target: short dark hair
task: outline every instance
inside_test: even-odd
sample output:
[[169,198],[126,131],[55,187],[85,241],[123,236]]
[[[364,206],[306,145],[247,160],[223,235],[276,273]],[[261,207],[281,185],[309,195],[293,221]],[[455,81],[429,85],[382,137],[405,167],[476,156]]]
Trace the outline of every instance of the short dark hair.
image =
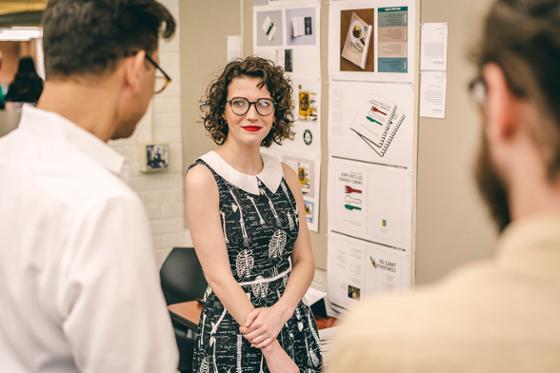
[[487,63],[495,63],[501,67],[507,81],[508,87],[515,96],[533,101],[537,106],[545,121],[532,131],[546,164],[549,178],[555,177],[560,171],[560,7],[560,2],[556,0],[497,0],[491,9],[485,21],[485,30],[480,43],[473,56],[480,70]]
[[112,70],[120,59],[143,49],[147,54],[151,54],[158,48],[158,39],[160,35],[166,39],[170,38],[174,33],[176,24],[172,15],[163,5],[154,0],[49,0],[42,19],[43,33],[43,45],[47,77],[54,76],[67,77],[72,75],[101,74]]
[[293,107],[292,96],[292,88],[289,79],[285,77],[282,68],[274,65],[271,61],[259,57],[251,56],[244,59],[236,59],[228,63],[219,77],[210,84],[200,106],[204,125],[214,142],[219,145],[224,143],[228,134],[228,126],[223,116],[225,109],[229,85],[234,78],[243,77],[253,77],[262,79],[260,87],[264,85],[269,91],[275,104],[275,121],[270,132],[262,141],[262,146],[269,147],[273,142],[280,144],[284,139],[293,137],[292,126],[294,122],[292,112]]

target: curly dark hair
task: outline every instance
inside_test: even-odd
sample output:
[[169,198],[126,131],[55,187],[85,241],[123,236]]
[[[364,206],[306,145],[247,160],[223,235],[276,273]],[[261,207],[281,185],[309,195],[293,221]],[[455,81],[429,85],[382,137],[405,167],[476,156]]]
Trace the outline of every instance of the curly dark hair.
[[223,144],[227,138],[228,132],[228,125],[223,116],[225,109],[229,85],[234,78],[243,77],[261,78],[262,80],[258,87],[266,86],[270,92],[275,105],[275,121],[270,132],[263,140],[261,145],[268,148],[273,142],[280,144],[285,138],[293,138],[292,126],[294,121],[292,113],[293,106],[292,97],[292,88],[289,79],[285,77],[282,68],[274,65],[271,61],[259,57],[251,56],[244,59],[236,59],[228,63],[219,77],[209,85],[205,97],[202,98],[200,107],[204,125],[214,142],[219,145]]
[[548,175],[551,180],[560,173],[560,75],[558,67],[560,63],[560,5],[558,0],[497,0],[491,9],[485,21],[485,31],[479,44],[470,55],[478,67],[480,75],[483,66],[488,63],[495,63],[500,66],[504,74],[509,88],[515,96],[533,101],[539,107],[541,115],[547,119],[533,129],[533,135],[546,162]]

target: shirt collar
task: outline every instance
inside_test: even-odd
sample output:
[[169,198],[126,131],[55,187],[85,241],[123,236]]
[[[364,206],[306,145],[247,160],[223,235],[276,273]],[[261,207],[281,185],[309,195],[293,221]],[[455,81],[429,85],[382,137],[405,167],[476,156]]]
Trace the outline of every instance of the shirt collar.
[[506,229],[500,238],[498,246],[499,254],[499,261],[503,266],[524,272],[528,272],[534,275],[559,278],[560,274],[560,214],[543,215],[526,218],[512,223]]
[[262,153],[263,167],[262,171],[256,175],[248,175],[237,170],[228,163],[215,151],[211,151],[199,157],[228,182],[245,191],[252,194],[260,195],[259,186],[259,180],[271,191],[275,193],[280,185],[283,175],[281,164],[276,158],[270,155]]
[[22,112],[22,116],[19,126],[19,129],[30,132],[44,139],[58,141],[62,141],[71,145],[90,158],[93,159],[108,170],[122,177],[127,177],[128,167],[125,158],[118,153],[100,139],[69,120],[58,114],[36,108],[30,105],[24,105]]

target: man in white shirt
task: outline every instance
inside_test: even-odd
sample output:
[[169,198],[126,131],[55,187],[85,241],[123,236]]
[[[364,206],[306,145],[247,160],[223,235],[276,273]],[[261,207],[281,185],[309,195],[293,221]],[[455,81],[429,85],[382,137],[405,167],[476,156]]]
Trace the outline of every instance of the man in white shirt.
[[436,285],[423,287],[404,295],[392,295],[365,301],[350,312],[342,323],[335,339],[329,372],[361,372],[492,373],[497,372],[520,373],[560,373],[560,53],[560,0],[497,0],[486,19],[484,32],[476,57],[479,75],[471,84],[472,92],[483,114],[483,141],[477,169],[478,185],[502,233],[498,243],[498,254],[495,259],[461,268]]
[[178,357],[174,335],[160,287],[151,245],[150,227],[141,201],[122,179],[127,167],[124,158],[106,144],[107,140],[129,137],[146,110],[156,88],[155,79],[159,71],[169,80],[158,65],[158,37],[170,38],[174,33],[175,21],[167,9],[155,0],[50,0],[43,16],[43,38],[47,83],[36,108],[29,106],[24,108],[19,128],[0,140],[0,371],[13,373],[28,372],[59,373],[76,372],[107,373],[111,372],[160,373],[177,371]]

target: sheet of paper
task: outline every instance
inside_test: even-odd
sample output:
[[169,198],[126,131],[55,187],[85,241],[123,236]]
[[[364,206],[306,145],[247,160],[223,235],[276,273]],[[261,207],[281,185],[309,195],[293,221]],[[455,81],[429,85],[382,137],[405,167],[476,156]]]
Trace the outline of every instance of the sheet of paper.
[[394,247],[402,251],[409,252],[412,229],[412,174],[408,171],[331,157],[329,161],[328,174],[328,220],[329,232],[338,232],[366,240]]
[[227,46],[227,60],[228,62],[236,58],[241,58],[242,52],[241,53],[242,47],[242,40],[240,35],[228,35],[226,44]]
[[445,116],[446,88],[446,71],[421,71],[420,94],[420,116],[422,117],[443,119]]
[[421,29],[421,70],[429,70],[446,71],[447,67],[447,56],[448,34],[448,23],[423,23]]
[[329,42],[328,55],[329,75],[331,80],[358,81],[394,82],[414,83],[414,68],[417,54],[415,50],[416,38],[416,1],[406,0],[385,0],[379,1],[363,0],[329,1],[329,33],[328,38]]
[[321,291],[310,286],[304,296],[305,303],[310,306],[314,304],[325,297],[326,296],[326,292]]
[[412,85],[406,84],[377,83],[371,82],[354,82],[332,81],[329,86],[330,90],[329,99],[329,154],[334,156],[386,165],[403,169],[412,169],[414,154],[414,130],[413,126],[414,100],[414,91]]
[[320,344],[321,354],[323,358],[323,368],[325,368],[329,365],[330,361],[331,352],[333,351],[333,347],[334,337],[338,327],[331,327],[327,328],[321,329],[318,332],[320,340]]
[[301,0],[299,1],[275,1],[268,4],[253,7],[253,53],[258,56],[272,60],[278,65],[283,67],[285,72],[298,79],[321,79],[320,42],[320,0]]
[[407,56],[408,48],[408,43],[407,39],[408,35],[408,7],[383,7],[378,9],[378,25],[379,29],[378,33],[379,46],[378,68],[379,72],[400,73],[406,73],[408,70],[408,60]]
[[358,302],[378,294],[408,288],[410,284],[410,256],[398,250],[344,235],[330,232],[328,242],[328,263],[327,268],[328,282],[328,291],[331,307],[342,313],[348,311]]
[[293,169],[298,178],[304,201],[304,211],[299,211],[300,214],[304,214],[308,225],[308,229],[315,232],[319,231],[319,214],[321,167],[321,157],[312,153],[301,153],[281,150],[277,147],[262,148],[262,151],[273,156]]

